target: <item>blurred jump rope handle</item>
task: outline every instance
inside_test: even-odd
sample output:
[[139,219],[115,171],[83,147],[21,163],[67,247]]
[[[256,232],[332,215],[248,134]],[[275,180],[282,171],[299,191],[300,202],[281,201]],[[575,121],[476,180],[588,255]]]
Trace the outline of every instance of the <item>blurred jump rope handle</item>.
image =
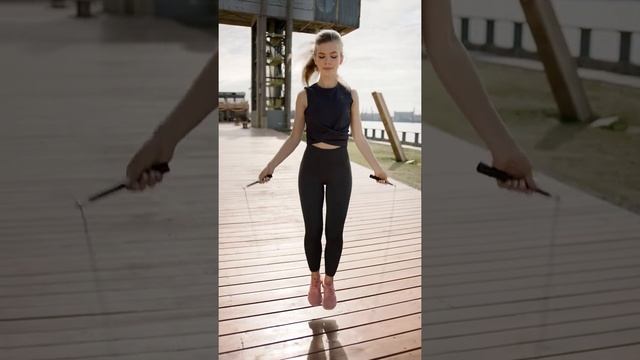
[[167,162],[163,162],[165,163],[160,163],[152,165],[150,169],[150,170],[154,170],[159,172],[162,174],[164,174],[170,171],[170,170],[169,166]]
[[[482,162],[479,162],[476,168],[477,172],[493,178],[497,179],[501,181],[515,180],[516,178],[505,172],[494,167],[488,165]],[[547,197],[551,197],[551,194],[541,189],[535,189],[533,190]]]
[[393,184],[386,180],[371,174],[370,173],[369,177],[377,181],[385,181],[386,184],[393,185]]
[[[121,183],[114,186],[91,196],[88,200],[90,202],[94,201],[110,194],[123,189],[127,187],[125,183]],[[169,164],[165,162],[163,163],[158,163],[151,166],[147,171],[157,171],[164,174],[170,171]]]
[[492,177],[501,181],[505,181],[515,179],[515,178],[505,172],[494,167],[488,165],[482,162],[479,162],[476,169],[476,171],[487,176]]
[[272,174],[267,174],[263,179],[255,181],[251,183],[246,185],[245,188],[247,188],[259,183],[264,180],[266,179],[270,179],[272,178]]

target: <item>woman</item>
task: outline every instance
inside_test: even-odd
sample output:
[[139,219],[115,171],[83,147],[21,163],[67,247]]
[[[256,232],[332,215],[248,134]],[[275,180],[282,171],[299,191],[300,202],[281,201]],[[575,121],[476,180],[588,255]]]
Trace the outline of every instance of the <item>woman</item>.
[[[519,179],[506,182],[497,181],[499,187],[530,194],[537,187],[533,179],[531,164],[509,134],[488,97],[464,48],[456,38],[453,31],[450,0],[423,0],[422,22],[423,40],[431,62],[444,86],[491,151],[494,166]],[[179,141],[217,106],[217,51],[182,100],[148,140],[136,153],[127,165],[128,188],[137,192],[162,181],[162,174],[148,170],[153,164],[170,160]],[[318,202],[312,197],[318,194],[317,187],[305,186],[314,179],[308,168],[301,165],[299,189],[306,229],[309,230],[309,266],[312,270],[312,279],[308,299],[313,304],[319,304],[318,288],[320,281],[316,266],[319,253],[317,240],[320,223],[317,219]],[[321,77],[315,89],[306,89],[297,96],[296,109],[306,109],[310,105],[308,94],[316,95],[325,88],[338,87],[337,69],[343,59],[340,41],[327,41],[317,46],[312,65],[318,68]],[[325,259],[330,258],[332,272],[339,259],[341,239],[333,235],[341,233],[341,220],[348,204],[347,183],[342,183],[338,188],[342,190],[340,201],[330,202],[340,211],[332,214],[332,245]],[[304,111],[296,111],[293,133],[273,159],[259,175],[259,180],[266,181],[277,165],[288,156],[299,142],[303,128]],[[326,139],[311,139],[307,149],[310,155],[327,157],[334,154],[341,167],[334,172],[347,176],[344,154],[345,149],[332,148],[331,140],[342,139],[339,135],[333,138],[326,133]],[[354,140],[361,136],[360,120],[357,116],[357,93],[349,91],[353,102],[350,108],[353,120],[351,124]],[[386,179],[386,174],[380,169],[365,142],[356,140],[359,149],[380,178]],[[325,293],[324,306],[329,307],[335,303],[332,276],[325,276]],[[305,150],[305,158],[309,160],[310,156]],[[307,217],[310,222],[307,229]],[[307,250],[305,234],[305,252]]]
[[[267,182],[277,166],[289,156],[300,143],[306,123],[307,135],[307,146],[299,168],[298,189],[305,226],[304,248],[311,277],[308,300],[312,306],[318,306],[322,304],[324,309],[333,309],[336,305],[334,278],[339,262],[343,245],[343,230],[351,193],[351,175],[350,162],[347,150],[349,127],[355,144],[382,183],[386,181],[387,176],[375,158],[362,132],[358,96],[357,92],[346,85],[338,76],[338,70],[344,58],[340,34],[333,30],[322,30],[316,36],[313,52],[303,71],[303,79],[308,86],[312,73],[319,72],[319,78],[317,82],[307,87],[297,95],[293,128],[289,137],[257,178],[262,182]],[[323,229],[322,209],[325,196],[326,185],[325,276],[321,282],[319,270],[322,250],[321,238]],[[321,284],[324,291],[321,295]]]

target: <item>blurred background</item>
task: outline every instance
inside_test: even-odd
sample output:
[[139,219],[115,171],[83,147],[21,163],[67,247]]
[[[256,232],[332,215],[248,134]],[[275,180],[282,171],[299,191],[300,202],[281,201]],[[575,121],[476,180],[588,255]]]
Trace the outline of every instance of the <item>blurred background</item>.
[[130,158],[177,103],[217,47],[216,2],[176,1],[0,1],[0,8],[0,231],[0,359],[112,359],[116,358],[213,359],[217,354],[217,193],[217,114],[213,113],[179,145],[163,185],[143,193],[120,192],[85,206],[86,231],[81,213],[74,203],[122,181]]
[[[480,1],[452,0],[456,33],[465,46],[472,52],[484,84],[501,115],[516,139],[529,155],[538,170],[608,201],[636,212],[640,211],[640,98],[640,2],[633,0],[551,0],[566,43],[578,69],[578,73],[592,113],[589,121],[575,121],[562,115],[554,98],[541,61],[537,58],[536,45],[519,1],[484,0]],[[477,144],[481,143],[444,93],[427,62],[423,65],[423,98],[425,123]],[[593,123],[602,117],[608,120],[601,123]]]
[[494,180],[475,173],[477,162],[491,163],[491,154],[439,82],[426,53],[423,58],[423,185],[422,354],[426,359],[635,359],[639,355],[637,317],[639,313],[640,235],[640,2],[620,0],[523,0],[452,0],[456,36],[468,50],[490,99],[512,135],[533,163],[538,185],[551,193],[552,197],[528,196],[499,189]]

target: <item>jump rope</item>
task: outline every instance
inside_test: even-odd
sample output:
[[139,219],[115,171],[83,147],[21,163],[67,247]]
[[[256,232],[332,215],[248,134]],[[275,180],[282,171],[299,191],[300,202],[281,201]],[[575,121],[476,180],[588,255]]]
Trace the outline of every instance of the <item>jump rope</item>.
[[[551,279],[554,274],[555,258],[555,249],[558,213],[561,200],[560,195],[551,195],[550,193],[538,188],[535,192],[549,198],[554,200],[554,207],[550,232],[550,238],[548,246],[547,265],[547,271],[545,275],[544,293],[542,298],[543,302],[543,310],[541,316],[541,324],[539,324],[539,340],[534,348],[533,358],[539,356],[540,347],[537,345],[546,340],[547,328],[548,304],[550,297],[549,289],[551,284]],[[490,177],[497,179],[501,181],[516,180],[516,178],[505,172],[481,162],[479,162],[476,168],[477,172]]]
[[[76,208],[79,209],[81,215],[84,233],[85,244],[87,248],[88,256],[93,280],[96,291],[97,301],[101,312],[105,312],[105,306],[102,295],[102,291],[99,277],[95,252],[90,234],[86,215],[83,209],[89,204],[106,197],[126,188],[126,181],[123,180],[112,186],[95,194],[88,197],[88,199],[82,202],[74,198]],[[148,171],[154,170],[163,174],[169,172],[170,170],[168,163],[161,163],[151,166]]]
[[[389,242],[391,227],[392,225],[395,206],[396,185],[392,183],[385,179],[376,176],[370,173],[369,178],[373,179],[377,181],[385,181],[381,184],[393,186],[392,204],[391,215],[389,219],[387,233],[387,240],[384,255],[386,259]],[[258,180],[246,185],[242,187],[249,216],[250,226],[251,231],[253,239],[255,240],[255,234],[253,229],[251,211],[249,204],[247,193],[247,188],[262,182],[266,179],[270,179],[273,177],[272,174],[268,174],[262,180]]]
[[[90,234],[87,219],[84,210],[85,206],[96,201],[126,188],[126,181],[121,181],[115,185],[93,195],[83,202],[74,199],[76,207],[80,210],[83,226],[85,242],[87,249],[93,280],[96,287],[99,305],[101,310],[104,311],[104,303],[102,299],[100,282],[98,276],[98,272],[95,253]],[[554,273],[555,255],[555,248],[558,212],[561,200],[560,196],[553,196],[548,192],[538,188],[533,191],[546,197],[554,199],[555,204],[553,213],[547,265],[547,272],[545,276],[544,294],[543,298],[544,302],[544,308],[542,314],[543,335],[546,328],[549,294],[549,286]],[[476,172],[502,181],[515,180],[516,178],[503,171],[481,162],[476,166]],[[384,181],[384,184],[393,186],[392,205],[391,213],[387,231],[387,248],[389,243],[390,234],[395,208],[396,185],[386,180],[374,175],[369,175],[369,178],[379,181]],[[243,190],[247,207],[252,235],[255,239],[252,217],[246,189],[261,182],[265,179],[252,182],[243,187]],[[164,174],[170,171],[168,163],[160,163],[152,166],[149,170],[153,170]],[[268,174],[265,178],[271,179],[273,174]]]

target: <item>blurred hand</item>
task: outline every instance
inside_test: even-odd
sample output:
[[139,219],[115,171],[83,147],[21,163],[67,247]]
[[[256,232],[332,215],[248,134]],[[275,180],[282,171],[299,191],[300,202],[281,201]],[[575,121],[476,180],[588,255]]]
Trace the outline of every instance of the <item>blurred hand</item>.
[[529,194],[533,193],[535,189],[538,189],[537,185],[534,180],[533,176],[531,163],[524,153],[518,148],[516,148],[511,151],[503,152],[499,154],[492,154],[493,158],[492,166],[509,174],[515,178],[514,180],[503,181],[497,180],[498,187]]
[[175,148],[175,144],[168,144],[165,140],[164,142],[157,136],[153,136],[143,144],[141,148],[134,154],[127,167],[126,171],[127,181],[127,189],[134,191],[141,191],[148,187],[153,187],[158,183],[162,181],[162,173],[154,170],[149,170],[152,165],[159,163],[167,163],[171,160]]
[[272,175],[275,169],[273,168],[269,165],[267,165],[261,172],[258,177],[258,179],[260,182],[261,183],[265,183],[269,181],[270,181],[270,177],[266,176],[268,175]]
[[381,180],[377,180],[378,183],[385,184],[387,183],[387,174],[381,169],[379,169],[374,171],[374,175],[377,177],[383,179]]

